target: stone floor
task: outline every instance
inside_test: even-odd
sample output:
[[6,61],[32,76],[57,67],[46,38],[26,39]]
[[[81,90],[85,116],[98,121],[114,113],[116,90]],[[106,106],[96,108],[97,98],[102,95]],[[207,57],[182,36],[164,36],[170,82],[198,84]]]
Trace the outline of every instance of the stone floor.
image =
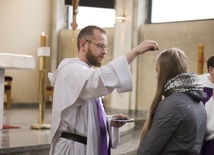
[[[6,129],[0,130],[0,154],[9,155],[15,154],[18,155],[40,155],[48,154],[50,145],[50,130],[43,130],[31,129],[31,125],[38,124],[38,107],[14,107],[10,110],[4,110],[4,118],[3,124],[21,127],[18,129]],[[113,155],[117,155],[124,154],[120,152],[126,152],[127,146],[128,145],[132,144],[134,149],[137,146],[138,140],[140,132],[139,131],[142,127],[142,123],[145,118],[145,113],[135,114],[137,113],[132,113],[124,111],[114,110],[107,109],[107,114],[120,113],[127,114],[130,118],[134,118],[136,123],[141,124],[133,128],[134,133],[130,132],[129,138],[124,139],[122,144],[117,149],[113,151]],[[44,120],[44,123],[50,124],[51,118],[51,108],[46,108]],[[129,130],[131,125],[127,125],[127,126],[120,130],[124,130],[124,133]],[[126,143],[130,140],[130,144]]]

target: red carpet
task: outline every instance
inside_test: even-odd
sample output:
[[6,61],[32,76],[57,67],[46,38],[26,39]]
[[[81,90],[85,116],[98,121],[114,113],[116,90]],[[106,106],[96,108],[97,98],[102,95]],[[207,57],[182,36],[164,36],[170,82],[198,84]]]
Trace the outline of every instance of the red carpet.
[[17,129],[21,127],[16,126],[4,125],[3,123],[3,129]]

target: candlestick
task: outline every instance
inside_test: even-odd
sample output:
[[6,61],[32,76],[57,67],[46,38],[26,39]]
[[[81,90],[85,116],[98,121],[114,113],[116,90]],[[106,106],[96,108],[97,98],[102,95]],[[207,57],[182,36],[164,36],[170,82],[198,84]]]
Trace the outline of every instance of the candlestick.
[[37,52],[40,60],[39,75],[39,98],[38,96],[39,104],[39,109],[38,120],[38,124],[34,124],[30,127],[33,129],[50,129],[50,124],[44,124],[45,106],[46,102],[45,98],[46,99],[45,93],[46,91],[46,71],[47,56],[50,56],[50,48],[49,48],[47,43],[48,39],[48,36],[43,32],[41,36],[40,37],[40,46],[42,47],[39,47]]
[[203,70],[204,56],[204,45],[203,44],[199,44],[198,47],[198,73],[199,75],[203,74]]
[[72,27],[72,46],[71,57],[75,57],[75,53],[74,49],[75,51],[75,47],[74,40],[75,40],[74,37],[74,29],[75,31],[78,25],[76,21],[76,18],[78,11],[79,0],[72,0],[73,12],[71,27]]

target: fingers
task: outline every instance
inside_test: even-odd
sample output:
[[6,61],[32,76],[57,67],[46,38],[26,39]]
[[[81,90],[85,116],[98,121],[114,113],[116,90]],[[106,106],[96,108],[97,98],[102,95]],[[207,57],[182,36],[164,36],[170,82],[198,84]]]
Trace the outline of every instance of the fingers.
[[155,51],[155,50],[159,50],[159,47],[157,42],[152,40],[145,40],[148,44],[150,47],[149,51],[150,50]]
[[125,122],[120,122],[119,121],[118,126],[121,127],[126,124],[125,123]]
[[118,128],[119,128],[126,124],[125,122],[121,122],[111,121],[111,126]]
[[116,114],[112,117],[114,118],[123,119],[128,119],[129,117],[120,113],[121,114]]
[[148,39],[145,40],[142,42],[141,43],[139,46],[137,46],[136,50],[138,54],[142,54],[149,51],[154,51],[159,50],[159,46],[157,42],[152,40],[146,40]]
[[125,122],[120,122],[119,126],[121,127],[122,126],[126,124]]
[[[115,121],[111,121],[111,125],[117,128],[119,128],[126,124],[126,122]],[[120,120],[121,118],[121,120],[125,120],[129,119],[129,117],[125,115],[121,114],[116,114],[112,117]]]
[[128,116],[121,114],[119,114],[120,118],[123,119],[128,119]]
[[158,50],[159,50],[159,47],[157,42],[154,42],[154,46],[155,48],[153,49]]

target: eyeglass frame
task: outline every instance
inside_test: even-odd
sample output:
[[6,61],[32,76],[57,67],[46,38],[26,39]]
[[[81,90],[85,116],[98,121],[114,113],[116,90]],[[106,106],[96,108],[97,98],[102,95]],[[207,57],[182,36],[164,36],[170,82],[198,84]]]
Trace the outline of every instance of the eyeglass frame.
[[91,41],[87,40],[84,41],[94,44],[94,46],[95,44],[97,48],[100,49],[108,50],[108,47],[101,43],[95,43]]

